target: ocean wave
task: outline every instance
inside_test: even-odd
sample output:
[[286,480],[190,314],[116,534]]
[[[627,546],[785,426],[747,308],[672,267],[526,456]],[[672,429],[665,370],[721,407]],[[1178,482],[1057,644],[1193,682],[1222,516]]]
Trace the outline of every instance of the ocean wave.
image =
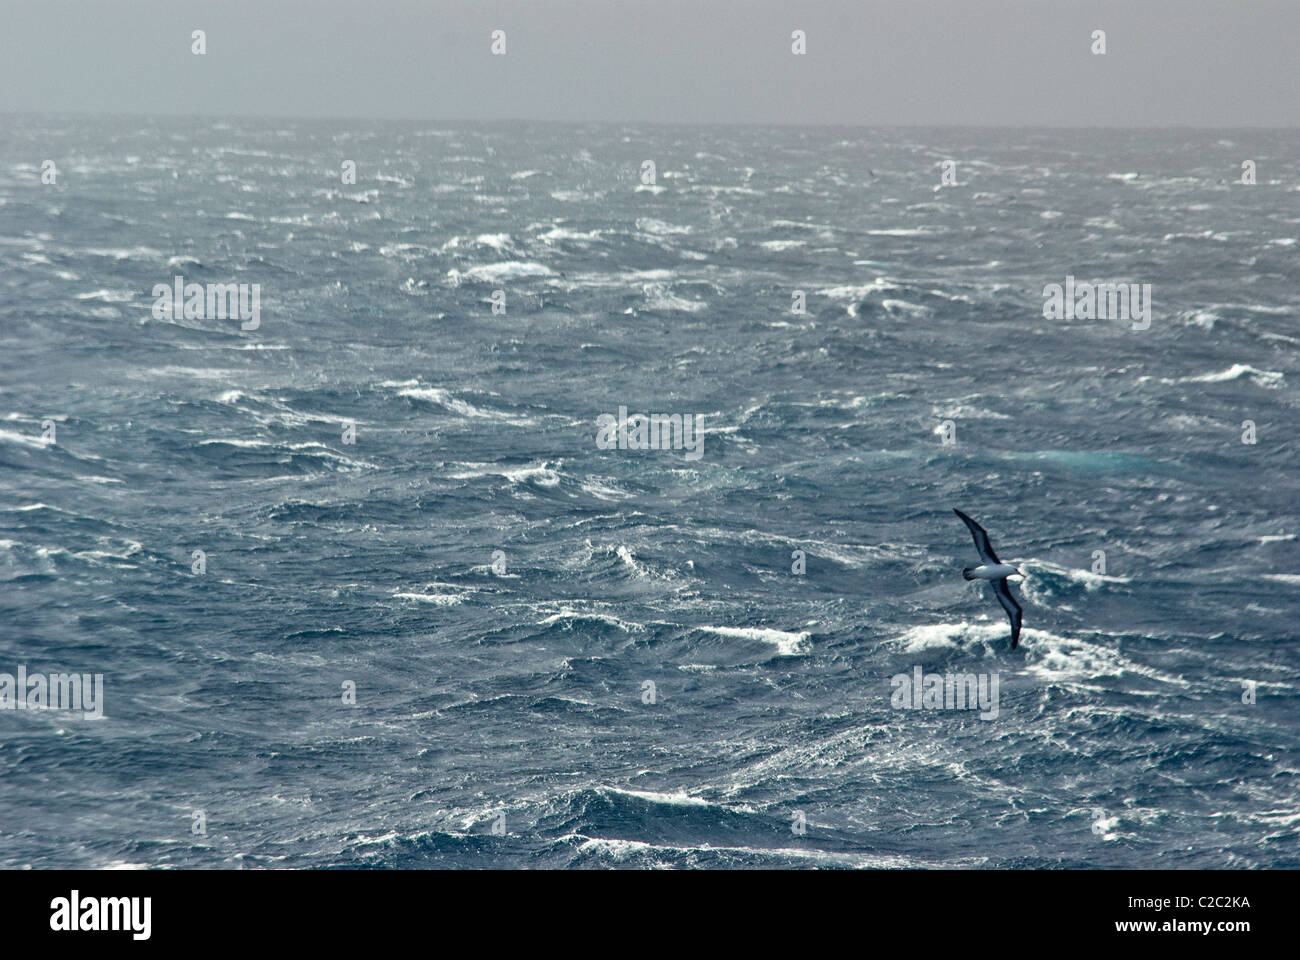
[[801,656],[807,651],[805,645],[812,634],[805,632],[790,632],[769,628],[697,626],[690,629],[724,637],[761,642],[774,646],[780,656]]
[[464,418],[497,420],[518,425],[529,425],[535,422],[533,418],[508,412],[485,409],[474,405],[456,396],[451,390],[444,388],[417,386],[403,386],[395,395],[435,404]]
[[490,464],[462,464],[475,469],[446,474],[449,479],[468,480],[498,475],[513,484],[535,483],[544,487],[554,487],[560,483],[561,477],[546,461],[513,467]]
[[450,606],[462,603],[465,598],[464,594],[454,594],[438,593],[430,594],[411,592],[401,592],[392,594],[394,599],[402,599],[442,606]]
[[475,266],[463,271],[453,268],[446,273],[448,281],[454,286],[466,281],[485,282],[501,282],[514,279],[547,278],[556,276],[552,269],[540,263],[520,261],[507,261],[500,263]]
[[544,618],[538,622],[538,626],[550,626],[560,623],[570,624],[585,621],[599,623],[616,628],[624,632],[642,632],[647,628],[640,623],[630,622],[614,616],[591,611],[581,611],[565,609]]
[[712,864],[730,866],[770,867],[803,865],[862,869],[913,869],[928,865],[908,857],[827,851],[803,847],[728,846],[724,844],[675,845],[634,840],[594,837],[576,833],[559,838],[561,843],[576,843],[580,854],[625,863],[645,859],[651,861],[645,866],[662,868],[708,866]]
[[1248,364],[1236,363],[1225,370],[1192,377],[1183,378],[1177,381],[1184,383],[1217,383],[1230,381],[1248,376],[1256,385],[1270,389],[1279,389],[1283,384],[1284,376],[1281,372],[1262,370]]

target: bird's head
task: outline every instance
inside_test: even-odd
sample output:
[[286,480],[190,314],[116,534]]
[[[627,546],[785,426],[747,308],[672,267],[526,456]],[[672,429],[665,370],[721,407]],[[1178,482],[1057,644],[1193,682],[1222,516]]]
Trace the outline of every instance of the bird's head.
[[1015,575],[1019,576],[1022,580],[1027,579],[1028,575],[1022,566],[1016,565],[1016,573]]

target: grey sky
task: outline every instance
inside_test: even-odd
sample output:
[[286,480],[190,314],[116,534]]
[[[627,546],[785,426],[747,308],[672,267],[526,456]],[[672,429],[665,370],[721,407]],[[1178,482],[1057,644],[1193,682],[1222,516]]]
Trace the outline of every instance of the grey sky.
[[[424,118],[948,125],[1300,126],[1300,4],[1292,0],[1024,0],[840,0],[831,3],[784,0],[483,0],[476,2],[344,0],[0,0],[0,112],[177,113],[311,117]],[[792,56],[790,33],[798,27],[808,33],[808,55]],[[507,55],[489,55],[490,32],[506,30]],[[190,54],[190,33],[206,30],[207,56]],[[1106,30],[1107,55],[1090,53],[1090,33]]]

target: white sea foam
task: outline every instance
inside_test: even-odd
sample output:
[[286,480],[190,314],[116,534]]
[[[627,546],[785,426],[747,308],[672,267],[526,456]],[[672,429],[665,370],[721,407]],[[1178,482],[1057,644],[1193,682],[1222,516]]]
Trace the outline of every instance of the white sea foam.
[[[770,848],[735,846],[719,846],[708,844],[677,846],[622,839],[590,837],[583,834],[570,834],[559,838],[559,842],[578,842],[578,852],[591,855],[604,855],[617,862],[622,862],[633,856],[651,854],[728,854],[757,857],[777,857],[863,869],[902,869],[922,866],[919,862],[905,857],[826,851],[807,848]],[[665,868],[673,865],[667,862],[662,864]]]
[[504,412],[481,409],[455,396],[450,390],[443,388],[412,386],[404,386],[396,395],[436,403],[443,407],[464,417],[497,420],[518,424],[530,424],[534,422],[531,418]]
[[[1031,575],[1037,570],[1046,570],[1056,575],[1061,576],[1082,584],[1087,590],[1092,591],[1096,590],[1106,583],[1126,584],[1131,582],[1131,578],[1127,577],[1099,574],[1086,569],[1062,566],[1051,562],[1034,560],[1026,560],[1023,564]],[[1024,585],[1028,587],[1033,583],[1032,576]]]
[[693,232],[693,228],[689,226],[674,225],[655,218],[644,218],[637,218],[636,226],[639,231],[654,236],[660,236],[685,235]]
[[750,628],[699,626],[692,629],[725,637],[764,642],[775,646],[781,656],[796,656],[804,653],[804,644],[811,635],[806,632],[795,633],[768,628]]
[[484,282],[497,282],[514,279],[534,277],[551,277],[556,274],[549,267],[535,262],[507,261],[500,263],[476,266],[462,272],[455,268],[448,271],[447,276],[453,286],[467,279]]
[[931,227],[917,227],[915,228],[891,228],[865,231],[869,235],[887,237],[918,237],[939,234],[947,231]]
[[899,289],[897,285],[882,277],[878,277],[873,283],[864,285],[841,285],[822,289],[818,291],[821,295],[834,299],[842,299],[861,300],[873,294]]
[[546,617],[538,622],[538,626],[549,626],[562,621],[567,622],[586,620],[594,620],[617,628],[626,632],[641,631],[645,629],[644,625],[609,615],[591,611],[578,611],[567,609],[563,609],[558,612]]
[[543,486],[550,487],[557,485],[560,481],[560,476],[545,463],[535,464],[512,468],[506,468],[490,464],[473,464],[467,463],[462,465],[477,468],[470,470],[447,474],[447,478],[464,480],[481,478],[488,476],[500,476],[516,484],[533,481]]
[[960,621],[955,623],[944,623],[917,625],[906,630],[898,639],[902,644],[904,653],[915,654],[946,649],[957,649],[965,639],[990,643],[1009,636],[1009,625],[1005,623],[972,623]]
[[1300,575],[1292,574],[1259,574],[1261,578],[1291,585],[1300,585]]
[[232,438],[213,438],[200,441],[200,446],[206,446],[222,444],[243,448],[267,448],[278,445],[265,440]]
[[412,260],[429,255],[433,252],[426,246],[419,244],[399,243],[383,245],[379,249],[380,255],[388,259]]
[[74,299],[81,300],[99,300],[110,303],[127,303],[135,299],[134,291],[101,289],[90,292],[75,295]]
[[943,403],[932,407],[932,416],[941,419],[967,420],[978,419],[990,419],[1003,420],[1012,419],[1008,415],[985,409],[977,406],[969,405],[962,401],[956,400]]
[[[616,794],[633,797],[653,803],[674,806],[705,807],[720,806],[702,798],[693,797],[680,790],[674,793],[666,793],[651,791],[643,791],[614,787],[601,787],[599,792]],[[746,808],[745,812],[753,812]]]
[[549,242],[561,240],[574,241],[595,241],[601,239],[604,232],[598,229],[585,232],[577,231],[557,225],[544,233],[538,234],[537,238]]
[[479,245],[488,246],[498,250],[503,250],[513,242],[510,234],[502,233],[496,234],[481,234],[476,237],[474,242]]
[[23,434],[11,431],[0,430],[0,441],[19,444],[25,446],[35,449],[45,449],[48,445],[37,435],[31,435]]
[[1247,364],[1236,363],[1226,370],[1195,377],[1184,378],[1178,382],[1200,382],[1211,383],[1231,381],[1247,375],[1256,385],[1271,389],[1277,389],[1283,385],[1284,375],[1280,372],[1262,370]]
[[463,602],[464,596],[460,594],[445,594],[441,593],[429,594],[406,592],[392,594],[395,599],[402,599],[416,601],[441,606],[455,605]]
[[708,306],[707,302],[690,300],[672,294],[669,290],[667,284],[647,284],[644,288],[646,298],[646,308],[650,310],[677,311],[696,313],[706,310]]
[[110,258],[117,260],[156,260],[162,258],[162,253],[156,249],[140,246],[126,248],[87,248],[83,251],[86,255]]
[[599,499],[610,501],[618,501],[630,499],[633,495],[625,491],[593,479],[589,479],[580,484],[580,488],[585,492]]

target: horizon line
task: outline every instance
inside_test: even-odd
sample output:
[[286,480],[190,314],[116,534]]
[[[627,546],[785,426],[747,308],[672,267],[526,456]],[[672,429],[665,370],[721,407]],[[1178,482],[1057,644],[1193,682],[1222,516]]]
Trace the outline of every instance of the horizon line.
[[515,117],[490,118],[455,116],[440,117],[412,115],[370,117],[317,114],[299,115],[276,113],[224,113],[164,111],[95,112],[70,110],[37,111],[0,109],[0,117],[54,117],[111,119],[115,118],[219,120],[276,120],[297,122],[382,123],[513,124],[521,123],[567,125],[722,127],[751,127],[799,129],[937,129],[968,130],[1058,130],[1065,131],[1110,130],[1159,132],[1201,130],[1300,131],[1300,125],[1253,123],[1230,125],[1179,123],[1159,124],[1077,124],[1042,122],[1034,123],[978,124],[938,122],[796,122],[761,120],[721,120],[574,119]]

